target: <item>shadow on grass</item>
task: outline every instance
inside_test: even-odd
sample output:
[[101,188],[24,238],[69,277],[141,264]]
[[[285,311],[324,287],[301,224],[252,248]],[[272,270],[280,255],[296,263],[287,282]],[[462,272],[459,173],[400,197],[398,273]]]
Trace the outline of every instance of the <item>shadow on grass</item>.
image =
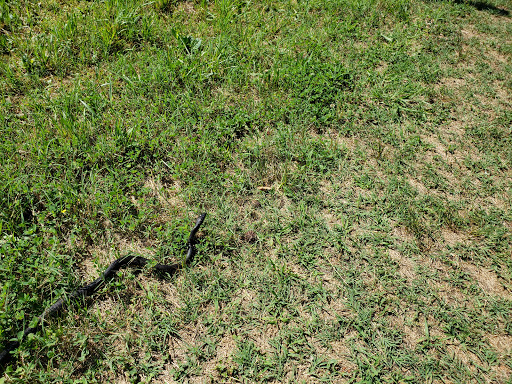
[[485,1],[472,1],[456,0],[455,2],[458,4],[467,4],[474,7],[475,8],[480,11],[486,11],[492,14],[499,16],[505,16],[509,17],[511,13],[507,10],[503,8],[499,8]]
[[[460,0],[451,0],[456,4],[463,4],[471,6],[480,11],[485,11],[495,15],[500,16],[510,17],[510,12],[506,9],[497,7],[489,2],[487,1]],[[434,2],[437,0],[427,0],[427,2]]]

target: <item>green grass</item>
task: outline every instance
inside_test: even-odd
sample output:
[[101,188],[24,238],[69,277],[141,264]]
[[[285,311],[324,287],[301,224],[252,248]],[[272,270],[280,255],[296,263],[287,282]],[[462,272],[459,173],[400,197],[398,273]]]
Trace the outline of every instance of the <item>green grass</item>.
[[47,322],[42,331],[26,339],[0,378],[0,383],[55,382],[184,382],[512,383],[512,7],[509,1],[333,0],[247,1],[237,0],[191,1],[0,1],[0,349],[57,298],[96,278],[111,261],[131,250],[166,264],[184,258],[186,239],[198,213],[208,211],[193,265],[171,278],[126,270],[92,299]]

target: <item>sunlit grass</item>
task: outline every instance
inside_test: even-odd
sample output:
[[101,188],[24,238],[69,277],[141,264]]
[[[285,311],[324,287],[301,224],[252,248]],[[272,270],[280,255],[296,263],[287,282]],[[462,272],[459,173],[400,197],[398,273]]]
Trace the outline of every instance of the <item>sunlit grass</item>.
[[512,41],[511,7],[507,2],[381,1],[326,0],[275,2],[216,1],[212,2],[71,1],[42,3],[0,0],[0,165],[0,348],[59,297],[96,278],[112,260],[131,250],[164,263],[183,258],[188,233],[198,212],[208,211],[193,266],[169,279],[128,270],[86,304],[49,321],[42,331],[22,343],[0,382],[298,382],[509,382],[512,373],[511,144]]

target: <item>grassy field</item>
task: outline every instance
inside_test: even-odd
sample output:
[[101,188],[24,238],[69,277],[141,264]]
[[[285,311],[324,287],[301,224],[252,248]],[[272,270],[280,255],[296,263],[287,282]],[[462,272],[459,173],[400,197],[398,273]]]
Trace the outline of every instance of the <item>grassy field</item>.
[[93,298],[47,322],[42,331],[25,340],[9,366],[0,373],[0,383],[158,383],[261,382],[282,383],[512,383],[512,3],[507,0],[287,0],[155,0],[54,1],[0,0],[0,350],[57,298],[96,278],[110,262],[131,250],[164,264],[184,259],[189,232],[199,212],[207,212],[193,264],[173,277],[159,277],[148,271],[125,270]]

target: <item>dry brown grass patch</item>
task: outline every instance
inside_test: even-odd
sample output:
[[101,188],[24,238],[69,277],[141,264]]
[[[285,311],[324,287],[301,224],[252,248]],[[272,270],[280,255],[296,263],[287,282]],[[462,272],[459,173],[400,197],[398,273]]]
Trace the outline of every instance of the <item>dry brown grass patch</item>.
[[[490,344],[498,353],[504,357],[508,357],[512,358],[512,336],[508,335],[501,334],[499,335],[488,335],[487,338]],[[512,373],[512,367],[509,371]]]
[[398,270],[399,274],[409,282],[412,282],[416,277],[416,271],[415,273],[416,264],[413,260],[409,258],[404,256],[399,252],[395,250],[389,249],[388,253],[391,259],[398,263]]
[[476,373],[482,364],[481,360],[473,353],[469,351],[461,345],[451,344],[447,344],[446,348],[449,355],[454,357],[464,365],[468,369],[473,373]]
[[411,177],[410,177],[406,180],[408,180],[409,184],[415,188],[420,195],[428,195],[429,193],[429,189],[427,189],[421,181]]
[[157,198],[161,205],[172,211],[178,211],[182,210],[186,208],[186,204],[180,196],[181,190],[182,190],[180,182],[178,180],[174,180],[171,182],[162,182],[162,180],[153,176],[147,178],[143,186],[148,189],[153,197]]
[[214,382],[220,382],[225,381],[220,377],[218,368],[223,365],[230,366],[232,365],[232,355],[236,348],[236,342],[231,334],[228,334],[221,337],[217,344],[216,349],[216,356],[204,364],[203,372],[203,376],[208,376],[214,379]]
[[439,276],[436,280],[429,279],[428,284],[444,302],[452,306],[459,306],[471,309],[474,309],[472,298],[447,281],[450,277],[451,267],[437,260],[430,259],[429,261],[421,261],[420,263],[430,269],[436,270]]
[[512,292],[506,289],[505,288],[503,283],[496,273],[486,268],[477,266],[471,263],[460,260],[458,262],[461,269],[471,275],[472,278],[477,281],[479,286],[485,294],[492,296],[496,296],[502,298],[512,301]]
[[444,240],[444,241],[447,246],[453,247],[460,244],[465,245],[469,244],[470,240],[468,234],[463,232],[457,231],[452,230],[447,228],[443,228],[441,231],[441,235]]
[[339,131],[335,130],[329,127],[323,135],[328,137],[333,145],[337,145],[340,149],[344,150],[348,150],[352,152],[358,149],[360,145],[359,139],[355,137],[348,137],[340,134]]

